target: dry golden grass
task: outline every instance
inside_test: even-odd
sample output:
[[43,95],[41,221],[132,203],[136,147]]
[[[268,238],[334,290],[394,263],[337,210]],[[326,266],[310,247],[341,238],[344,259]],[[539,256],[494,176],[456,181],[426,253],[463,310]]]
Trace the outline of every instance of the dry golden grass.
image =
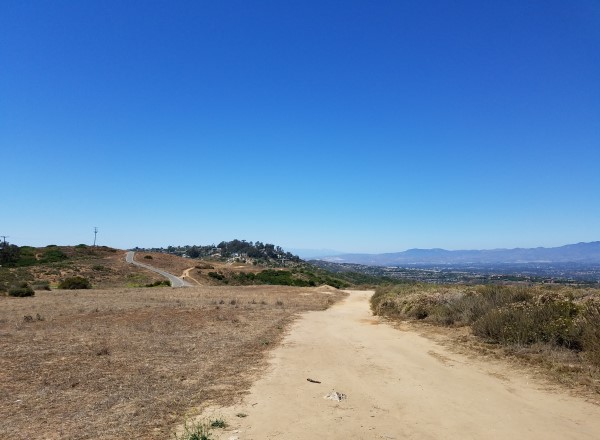
[[37,292],[33,298],[0,298],[0,438],[21,439],[121,439],[125,438],[166,439],[189,412],[208,403],[228,404],[240,398],[248,388],[254,375],[265,363],[265,352],[281,339],[287,326],[299,312],[323,309],[344,295],[340,292],[273,286],[249,286],[245,287],[204,287],[181,289],[167,288]]
[[[151,252],[136,252],[134,258],[138,262],[156,267],[167,271],[177,276],[181,276],[185,270],[194,267],[198,260],[189,259],[165,253]],[[153,258],[144,258],[148,256]]]

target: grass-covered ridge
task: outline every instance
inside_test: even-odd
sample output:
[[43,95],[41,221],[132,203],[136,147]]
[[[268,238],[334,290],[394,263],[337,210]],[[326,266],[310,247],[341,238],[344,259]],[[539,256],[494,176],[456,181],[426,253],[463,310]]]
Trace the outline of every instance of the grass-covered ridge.
[[375,314],[400,319],[414,319],[445,326],[469,326],[473,334],[489,342],[503,345],[524,347],[541,344],[546,346],[570,350],[592,365],[600,367],[600,290],[588,288],[584,289],[570,287],[538,286],[502,286],[496,285],[474,286],[419,284],[410,285],[379,286],[371,300],[371,308]]

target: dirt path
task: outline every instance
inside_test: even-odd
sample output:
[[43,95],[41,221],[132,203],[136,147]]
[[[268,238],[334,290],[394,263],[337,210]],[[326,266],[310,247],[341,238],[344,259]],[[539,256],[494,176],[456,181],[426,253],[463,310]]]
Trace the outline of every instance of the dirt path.
[[[600,439],[600,407],[571,396],[545,389],[541,384],[512,370],[501,362],[492,363],[455,354],[432,341],[413,332],[399,331],[371,316],[368,305],[369,292],[352,292],[348,298],[324,312],[311,312],[295,323],[282,345],[274,350],[269,371],[255,383],[242,404],[227,408],[209,408],[202,415],[202,419],[221,417],[230,425],[225,431],[215,431],[215,438],[232,440],[297,439],[317,438],[340,439]],[[332,390],[347,394],[347,399],[337,402],[323,398]],[[307,378],[319,380],[320,384],[308,382]]]
[[196,283],[197,285],[201,286],[202,284],[197,280],[190,275],[190,272],[196,268],[194,266],[183,271],[182,275],[181,276],[182,279],[190,279]]

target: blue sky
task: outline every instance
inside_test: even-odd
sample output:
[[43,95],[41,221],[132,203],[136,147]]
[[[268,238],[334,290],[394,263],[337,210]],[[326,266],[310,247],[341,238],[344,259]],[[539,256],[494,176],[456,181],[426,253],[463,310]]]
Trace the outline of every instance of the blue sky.
[[99,227],[98,243],[122,248],[212,243],[235,238],[275,243],[286,248],[322,248],[361,252],[386,252],[435,247],[450,249],[551,246],[600,239],[600,3],[596,1],[297,1],[5,1],[0,5],[0,134],[2,205],[0,233],[16,244],[31,245],[91,243],[94,225]]

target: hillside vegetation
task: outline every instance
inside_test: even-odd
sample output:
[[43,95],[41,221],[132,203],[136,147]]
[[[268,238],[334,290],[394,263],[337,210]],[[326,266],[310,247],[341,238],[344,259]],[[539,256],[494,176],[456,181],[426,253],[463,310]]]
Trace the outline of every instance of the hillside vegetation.
[[93,288],[124,287],[139,287],[163,280],[161,276],[126,263],[124,251],[103,246],[93,247],[84,245],[70,246],[60,246],[52,245],[37,248],[26,246],[8,245],[0,250],[3,257],[3,262],[0,268],[0,293],[7,292],[12,288],[26,282],[35,288],[42,285],[46,289],[52,287],[56,288],[63,281],[69,278],[80,277],[87,279]]
[[196,259],[197,258],[205,259],[226,260],[240,262],[248,262],[259,265],[274,267],[298,264],[302,261],[299,257],[273,244],[234,239],[230,241],[223,241],[218,244],[204,245],[169,246],[166,248],[135,248],[134,251],[141,251],[165,253]]

